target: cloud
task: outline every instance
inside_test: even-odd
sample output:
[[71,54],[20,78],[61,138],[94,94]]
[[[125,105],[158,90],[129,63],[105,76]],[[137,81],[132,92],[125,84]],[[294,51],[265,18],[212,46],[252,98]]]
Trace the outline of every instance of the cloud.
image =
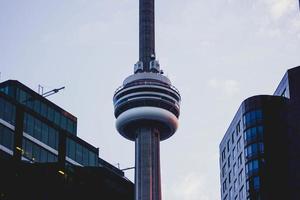
[[264,2],[267,7],[268,11],[271,15],[272,18],[276,20],[286,15],[290,14],[293,10],[298,9],[298,7],[297,2],[299,1],[293,0],[264,0]]
[[230,96],[230,97],[236,94],[240,91],[239,87],[239,83],[237,81],[233,80],[218,80],[214,78],[213,78],[208,81],[208,86],[212,88],[212,89],[219,90],[223,95]]
[[198,176],[194,173],[190,173],[184,177],[175,185],[173,185],[173,194],[176,199],[185,200],[200,200],[198,199],[205,200],[209,200],[209,196],[207,192],[208,191],[206,187],[205,181]]

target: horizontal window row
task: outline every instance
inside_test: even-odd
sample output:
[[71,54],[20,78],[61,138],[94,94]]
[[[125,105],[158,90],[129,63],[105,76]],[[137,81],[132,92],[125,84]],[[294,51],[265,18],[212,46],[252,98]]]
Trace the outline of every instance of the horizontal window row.
[[24,138],[23,137],[22,146],[22,155],[26,158],[32,161],[37,162],[42,162],[40,163],[49,162],[57,162],[58,160],[57,156],[52,153],[48,151],[42,147]]
[[24,113],[24,131],[28,134],[40,141],[57,150],[58,150],[58,148],[59,134],[57,130],[51,127],[37,119],[31,115],[27,113]]
[[1,124],[0,125],[0,144],[13,151],[14,141],[14,134],[12,130],[8,128]]
[[77,143],[71,139],[69,138],[68,137],[66,141],[67,145],[67,148],[66,155],[73,160],[84,166],[96,166],[97,164],[98,155],[94,152],[89,150],[85,147]]
[[22,104],[38,113],[53,122],[57,125],[61,127],[62,129],[66,130],[72,134],[76,134],[76,122],[70,119],[66,116],[68,113],[63,114],[56,110],[51,106],[49,106],[41,101],[41,100],[34,97],[27,92],[21,89],[10,86],[6,86],[8,87],[1,88],[1,91],[10,96],[14,98]]
[[247,127],[255,124],[261,121],[263,117],[262,115],[262,111],[260,110],[253,110],[255,111],[251,111],[247,113],[243,116],[243,121],[244,127]]
[[4,99],[0,97],[0,118],[9,123],[13,125],[15,125],[15,118],[16,112],[16,108],[15,106]]
[[244,140],[249,142],[250,141],[256,140],[257,139],[261,139],[263,138],[263,134],[264,130],[263,131],[263,126],[257,126],[246,130],[244,133]]
[[264,144],[262,143],[253,143],[255,144],[248,145],[245,149],[245,156],[246,158],[249,157],[256,155],[257,155],[264,152]]
[[259,190],[261,185],[261,181],[259,176],[255,176],[251,177],[251,178],[247,180],[246,185],[246,189],[248,193],[252,193],[249,191],[254,191],[252,190],[256,191]]
[[246,165],[246,173],[248,176],[252,174],[253,173],[254,173],[258,172],[259,168],[259,160],[256,159],[254,160],[249,161]]

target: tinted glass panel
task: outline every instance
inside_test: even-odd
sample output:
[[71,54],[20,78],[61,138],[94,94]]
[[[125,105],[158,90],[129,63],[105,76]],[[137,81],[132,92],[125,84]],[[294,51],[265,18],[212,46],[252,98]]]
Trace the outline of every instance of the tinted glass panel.
[[11,150],[13,150],[14,139],[14,135],[13,131],[6,127],[0,124],[0,144]]

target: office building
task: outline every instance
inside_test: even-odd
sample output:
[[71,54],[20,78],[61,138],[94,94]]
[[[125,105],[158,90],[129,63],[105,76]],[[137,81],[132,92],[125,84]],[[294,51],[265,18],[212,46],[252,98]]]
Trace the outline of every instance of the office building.
[[220,156],[220,169],[221,199],[224,200],[247,200],[274,200],[281,199],[291,200],[300,199],[300,105],[300,67],[296,67],[287,71],[273,95],[260,95],[251,97],[243,101],[234,117],[219,146]]
[[116,119],[116,126],[119,133],[127,139],[135,142],[135,200],[161,200],[160,152],[160,141],[164,140],[172,136],[177,129],[180,110],[180,104],[181,98],[178,90],[172,85],[170,80],[163,74],[155,55],[155,45],[154,0],[139,0],[139,60],[134,67],[134,74],[125,79],[122,86],[115,92],[113,100],[114,106],[114,112]]
[[[106,180],[107,184],[114,184],[119,185],[119,189],[109,190],[117,195],[119,190],[126,188],[123,198],[128,199],[127,197],[133,196],[133,184],[125,177],[123,172],[99,157],[99,149],[81,139],[77,135],[77,118],[45,98],[19,82],[14,80],[9,80],[4,82],[0,83],[0,149],[1,169],[1,178],[0,195],[5,195],[12,189],[19,192],[21,188],[15,187],[11,188],[7,183],[13,180],[17,180],[22,183],[29,182],[33,184],[54,185],[59,182],[46,182],[47,178],[42,182],[31,182],[36,178],[43,177],[43,172],[52,171],[47,177],[53,181],[52,177],[54,177],[58,174],[64,175],[68,175],[63,183],[68,187],[68,191],[74,190],[79,185],[73,184],[75,180],[83,180],[86,190],[92,187],[92,182],[89,182],[88,177],[93,177],[93,174],[100,179]],[[19,177],[26,177],[26,179],[16,179],[2,176],[6,174],[5,168],[9,175],[15,174],[19,174]],[[86,179],[80,175],[85,173],[90,175],[86,177]],[[34,178],[29,181],[29,177]],[[112,177],[110,181],[108,177]],[[52,191],[54,195],[56,191]],[[7,187],[7,190],[2,189]]]

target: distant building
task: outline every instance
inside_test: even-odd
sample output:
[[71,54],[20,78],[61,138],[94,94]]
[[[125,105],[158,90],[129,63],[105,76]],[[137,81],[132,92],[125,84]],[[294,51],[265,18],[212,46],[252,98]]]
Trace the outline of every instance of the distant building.
[[287,71],[275,92],[274,95],[260,95],[251,97],[243,101],[222,140],[219,147],[220,153],[220,168],[221,200],[275,200],[280,199],[291,200],[300,199],[300,96],[300,66]]
[[[116,188],[107,191],[113,192],[116,196],[120,195],[118,199],[133,199],[133,185],[129,180],[125,178],[123,172],[105,161],[99,157],[99,149],[77,137],[77,118],[45,98],[19,82],[14,80],[9,80],[4,82],[0,83],[0,157],[1,161],[0,184],[0,199],[15,199],[13,198],[3,198],[9,194],[14,194],[9,190],[20,191],[16,183],[12,185],[12,188],[5,184],[13,180],[38,186],[39,184],[47,186],[58,184],[64,184],[65,192],[78,189],[81,184],[83,191],[89,191],[93,183],[97,183],[108,184],[105,186],[99,186],[98,191],[100,191],[111,186]],[[55,182],[55,177],[63,175],[66,182]],[[10,179],[4,174],[9,175],[18,174],[18,176]],[[90,181],[94,177],[100,180]],[[43,182],[31,182],[34,180],[38,180]],[[24,185],[24,189],[31,186]],[[79,195],[79,191],[72,191]],[[25,180],[30,177],[32,177],[32,180]],[[38,199],[31,196],[29,199]],[[43,197],[39,197],[39,199],[46,199]],[[52,191],[54,196],[56,191]],[[45,177],[45,181],[41,180]]]

